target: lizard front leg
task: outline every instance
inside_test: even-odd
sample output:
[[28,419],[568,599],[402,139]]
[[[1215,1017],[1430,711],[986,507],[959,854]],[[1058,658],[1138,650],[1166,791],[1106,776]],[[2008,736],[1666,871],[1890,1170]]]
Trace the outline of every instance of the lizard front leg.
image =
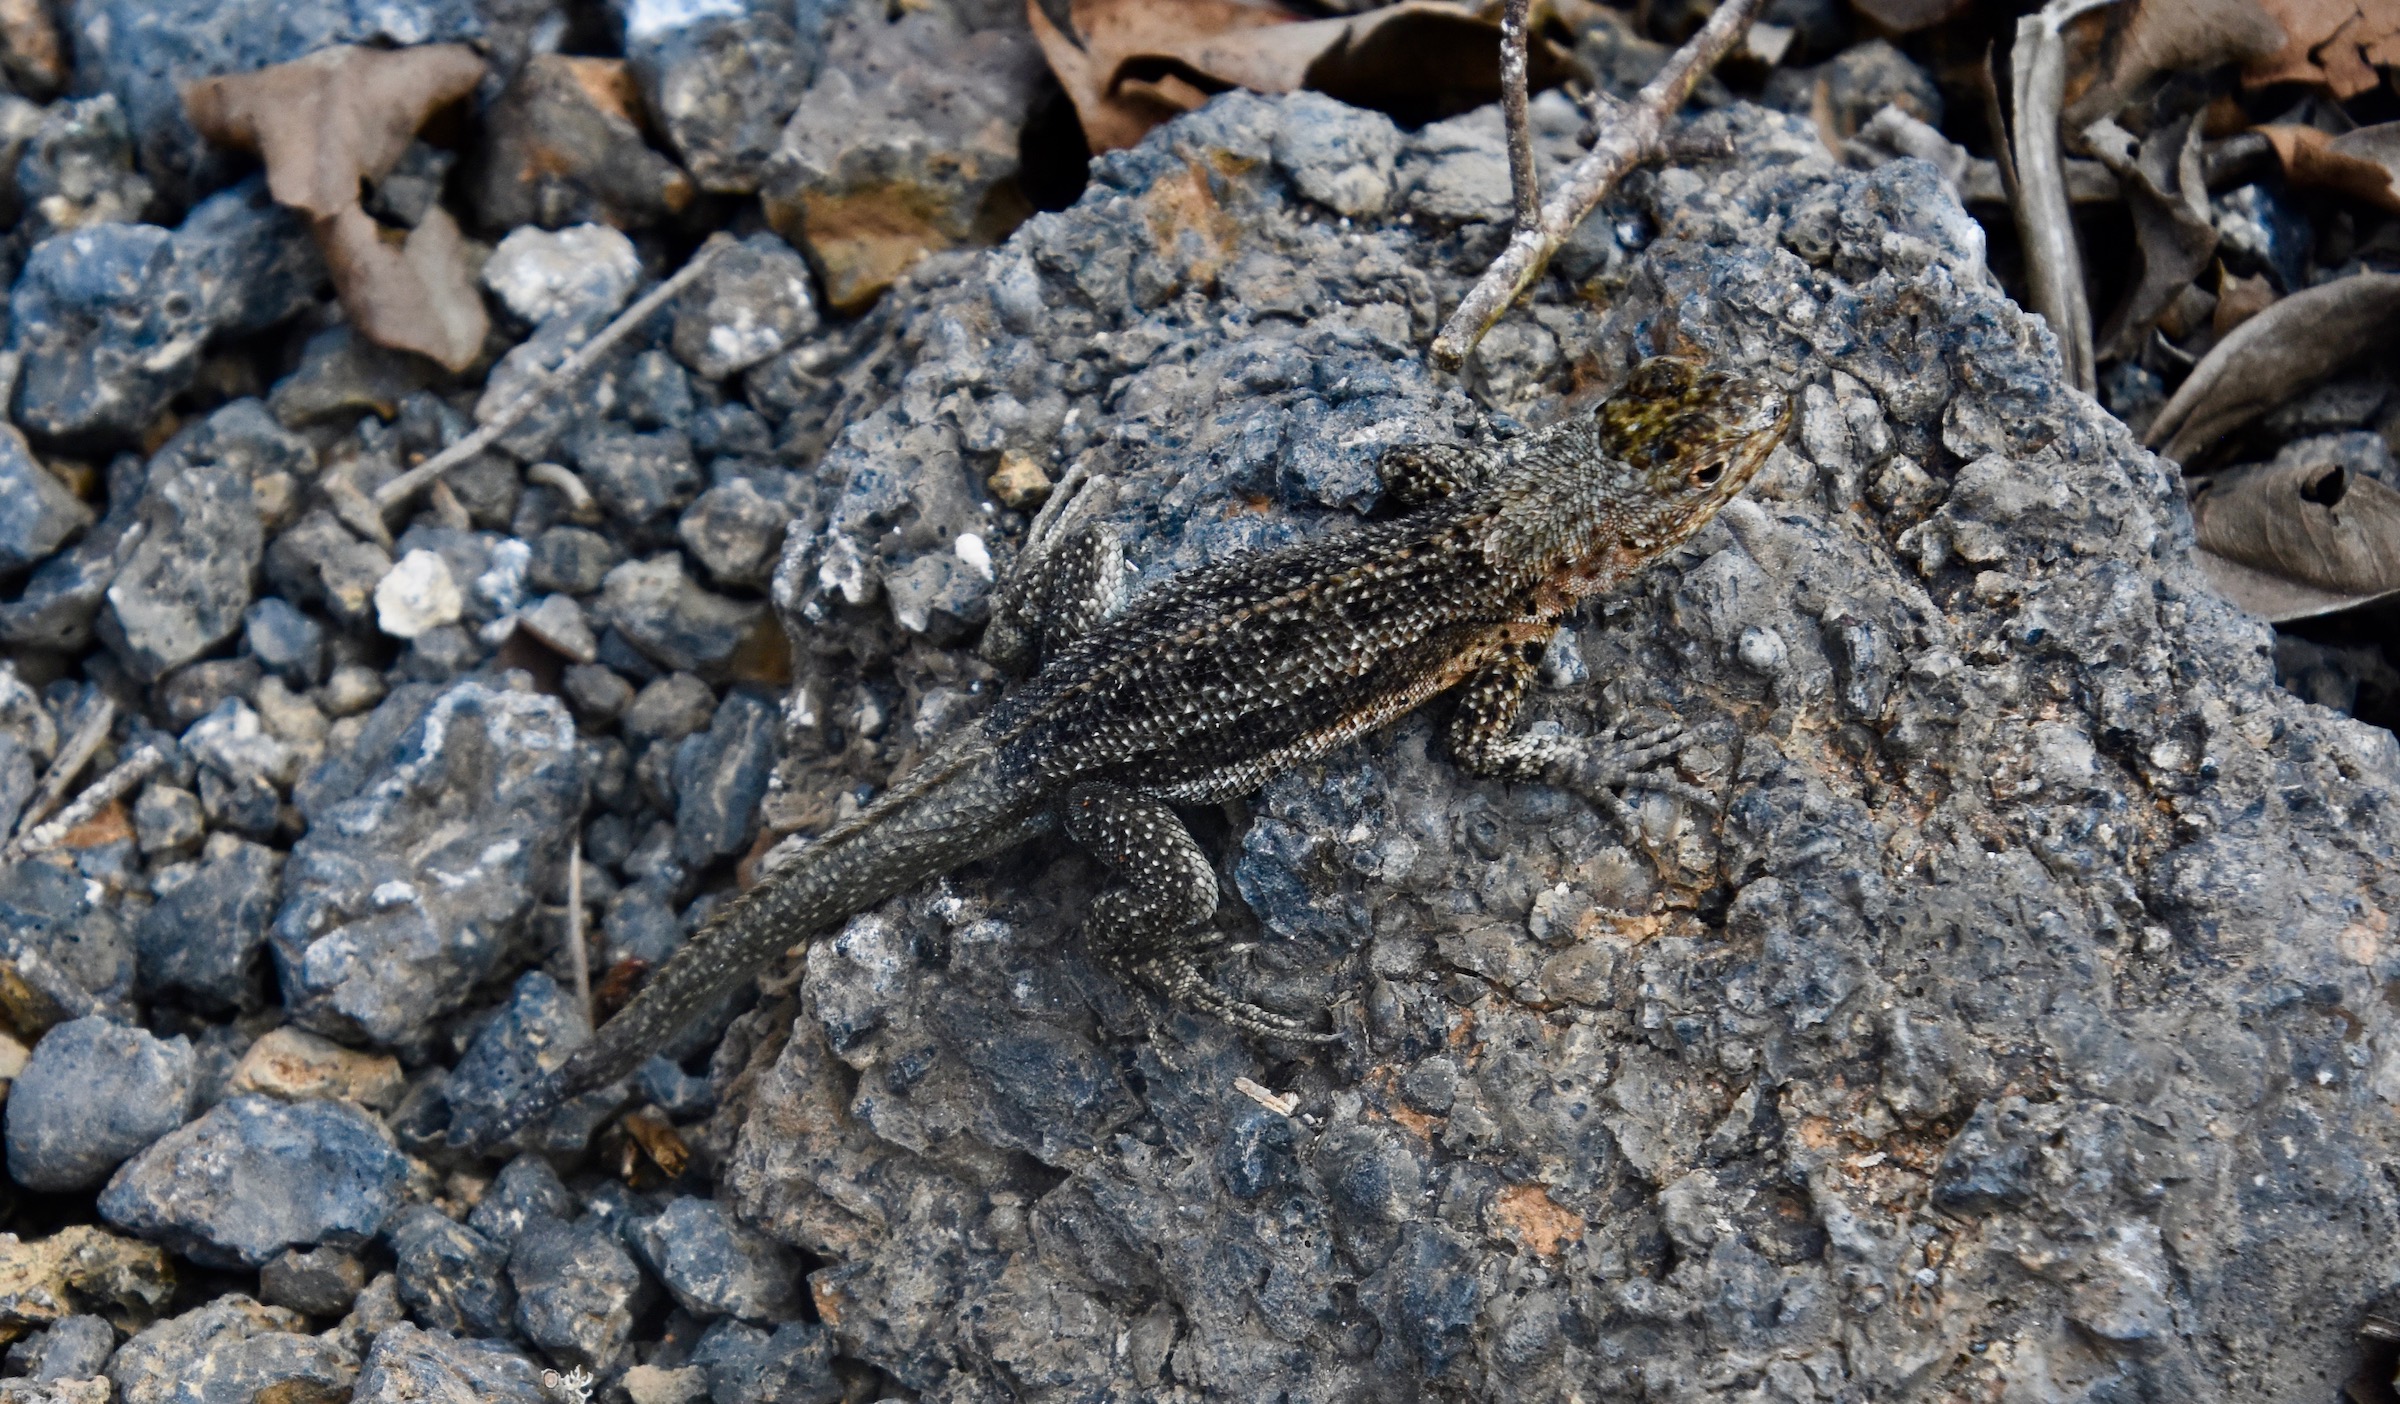
[[1033,526],[1018,565],[993,593],[990,619],[978,651],[985,660],[1010,671],[1026,672],[1123,608],[1127,595],[1124,555],[1115,535],[1102,523],[1091,521],[1068,524],[1064,502],[1087,481],[1078,469],[1060,488]]
[[1218,905],[1217,878],[1208,857],[1173,810],[1162,801],[1113,783],[1085,783],[1070,790],[1065,803],[1066,831],[1111,869],[1117,879],[1096,898],[1085,923],[1086,944],[1096,960],[1116,975],[1150,985],[1172,1001],[1210,1014],[1245,1032],[1294,1041],[1320,1042],[1332,1039],[1288,1017],[1220,995],[1194,958]]
[[1449,742],[1455,760],[1470,773],[1548,784],[1583,797],[1611,816],[1635,847],[1645,847],[1638,819],[1619,792],[1638,789],[1668,794],[1715,810],[1713,797],[1673,777],[1648,769],[1685,749],[1696,740],[1674,724],[1629,737],[1618,735],[1622,723],[1612,724],[1606,735],[1595,740],[1517,731],[1524,696],[1535,673],[1533,650],[1528,644],[1472,676],[1465,685],[1449,729]]

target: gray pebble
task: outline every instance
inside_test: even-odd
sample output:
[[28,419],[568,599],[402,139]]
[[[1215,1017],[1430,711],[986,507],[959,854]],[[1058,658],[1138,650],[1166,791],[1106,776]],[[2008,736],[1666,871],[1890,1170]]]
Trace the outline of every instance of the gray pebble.
[[168,1041],[96,1016],[61,1023],[44,1035],[11,1088],[4,1113],[9,1177],[27,1188],[46,1191],[80,1190],[99,1183],[122,1162],[183,1124],[192,1107],[195,1067],[190,1043],[180,1035]]
[[635,1225],[631,1239],[646,1263],[685,1310],[702,1319],[729,1316],[765,1323],[794,1319],[800,1312],[800,1262],[788,1249],[734,1219],[722,1206],[712,1200],[684,1197],[672,1201],[662,1213]]

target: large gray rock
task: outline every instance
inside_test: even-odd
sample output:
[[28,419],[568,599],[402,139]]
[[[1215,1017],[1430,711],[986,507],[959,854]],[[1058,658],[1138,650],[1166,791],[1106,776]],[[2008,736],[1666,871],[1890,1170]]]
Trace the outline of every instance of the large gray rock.
[[[1991,279],[1979,232],[1923,163],[1837,170],[1806,125],[1741,107],[1694,123],[1737,157],[1639,179],[1595,220],[1649,238],[1605,309],[1547,280],[1486,346],[1479,393],[1522,423],[1564,412],[1559,395],[1648,351],[1684,345],[1795,386],[1804,420],[1747,497],[1647,578],[1574,621],[1580,659],[1530,702],[1535,720],[1586,733],[1615,713],[1694,729],[1680,774],[1721,797],[1724,815],[1644,799],[1639,849],[1581,800],[1466,776],[1446,759],[1438,710],[1270,784],[1215,851],[1234,888],[1219,925],[1260,945],[1217,978],[1272,1008],[1326,1011],[1345,1043],[1317,1053],[1242,1039],[1091,971],[1070,933],[1092,870],[1043,850],[895,901],[809,948],[792,1041],[762,1044],[746,1124],[722,1176],[743,1218],[824,1261],[810,1287],[842,1350],[937,1398],[1038,1387],[1064,1395],[1843,1398],[1961,1396],[2316,1401],[2363,1363],[2358,1330],[2400,1251],[2400,1011],[2388,998],[2400,752],[2390,736],[2297,701],[2273,684],[2268,631],[2207,592],[2175,476],[2060,376],[2050,335]],[[1412,221],[1325,222],[1293,161],[1372,147],[1282,139],[1305,106],[1232,96],[1095,165],[1095,187],[898,322],[907,383],[819,464],[835,527],[788,546],[776,594],[797,639],[858,638],[814,658],[813,697],[853,697],[855,658],[906,635],[859,610],[919,557],[954,549],[924,524],[977,437],[1052,394],[1078,413],[1054,447],[1093,471],[1146,582],[1250,547],[1340,528],[1370,499],[1379,443],[1484,432],[1485,418],[1416,351],[1505,233],[1505,205],[1461,176]],[[1393,208],[1482,145],[1450,130],[1401,140]],[[903,700],[938,735],[959,694],[918,680]],[[1200,171],[1224,225],[1172,215]],[[1234,1090],[1242,1077],[1296,1100],[1288,1116]]]
[[244,1295],[232,1294],[146,1329],[124,1344],[109,1365],[108,1376],[123,1404],[219,1404],[239,1400],[324,1400],[344,1397],[357,1373],[357,1362],[332,1341],[306,1334],[307,1322],[295,1312],[262,1305]]
[[398,1207],[408,1167],[386,1127],[372,1114],[344,1101],[285,1102],[247,1094],[220,1103],[199,1119],[158,1141],[121,1168],[98,1199],[99,1214],[110,1223],[210,1266],[257,1268],[290,1247],[321,1244],[353,1248],[375,1234]]
[[403,1323],[388,1326],[375,1336],[351,1397],[358,1404],[555,1404],[556,1394],[543,1390],[541,1370],[517,1351],[497,1341],[467,1340]]
[[298,793],[310,830],[292,849],[271,939],[287,1005],[301,1021],[324,1031],[391,1044],[424,1038],[429,1020],[461,1007],[477,985],[520,957],[528,912],[561,871],[583,802],[589,768],[566,707],[554,698],[469,679],[439,691],[421,685],[398,690],[376,710],[350,751],[322,764]]

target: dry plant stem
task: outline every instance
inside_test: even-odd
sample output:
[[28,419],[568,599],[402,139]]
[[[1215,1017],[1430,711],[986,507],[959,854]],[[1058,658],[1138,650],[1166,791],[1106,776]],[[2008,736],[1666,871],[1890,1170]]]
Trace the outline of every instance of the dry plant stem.
[[1529,104],[1529,15],[1531,0],[1505,0],[1501,24],[1500,59],[1501,104],[1504,116],[1516,231],[1533,231],[1539,219],[1539,196],[1530,131]]
[[145,744],[80,794],[73,803],[49,821],[32,828],[10,847],[9,858],[38,854],[56,846],[69,833],[95,816],[104,807],[132,790],[165,764],[163,754],[153,746]]
[[1590,152],[1568,171],[1530,228],[1520,229],[1462,301],[1433,343],[1433,356],[1444,368],[1456,371],[1490,327],[1533,282],[1573,231],[1629,170],[1662,154],[1666,122],[1688,97],[1693,87],[1746,33],[1763,0],[1726,0],[1698,33],[1680,49],[1630,103],[1616,105],[1603,123]]
[[68,787],[105,741],[116,716],[115,704],[104,696],[99,697],[55,756],[38,789],[19,822],[17,832],[18,844],[23,845],[37,826],[60,802]]
[[688,288],[720,251],[734,242],[729,235],[715,234],[679,270],[627,309],[554,370],[499,408],[493,416],[456,444],[380,486],[372,498],[377,509],[386,511],[404,502],[439,476],[480,454],[543,401],[590,370],[639,325]]
[[2019,18],[2011,61],[2013,161],[2017,185],[2014,215],[2024,250],[2033,309],[2048,321],[2059,343],[2065,369],[2077,388],[2090,395],[2095,387],[2092,321],[2081,259],[2070,216],[2059,124],[2066,77],[2066,55],[2062,29],[2074,19],[2114,0],[2050,0],[2039,13]]
[[597,1024],[596,1013],[593,1007],[588,954],[585,943],[581,848],[579,840],[571,849],[569,874],[567,946],[577,999],[588,1023]]

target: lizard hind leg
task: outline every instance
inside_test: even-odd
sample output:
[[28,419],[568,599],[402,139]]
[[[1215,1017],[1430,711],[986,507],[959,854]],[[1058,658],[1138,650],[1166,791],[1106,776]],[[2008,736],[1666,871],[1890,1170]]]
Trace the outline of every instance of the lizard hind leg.
[[1113,973],[1149,985],[1174,1003],[1216,1016],[1244,1032],[1296,1041],[1326,1041],[1332,1038],[1289,1017],[1223,996],[1202,971],[1194,955],[1203,946],[1219,900],[1215,868],[1177,815],[1164,802],[1116,784],[1086,783],[1071,789],[1065,803],[1067,832],[1111,869],[1117,879],[1095,899],[1085,924],[1086,944],[1096,960]]

